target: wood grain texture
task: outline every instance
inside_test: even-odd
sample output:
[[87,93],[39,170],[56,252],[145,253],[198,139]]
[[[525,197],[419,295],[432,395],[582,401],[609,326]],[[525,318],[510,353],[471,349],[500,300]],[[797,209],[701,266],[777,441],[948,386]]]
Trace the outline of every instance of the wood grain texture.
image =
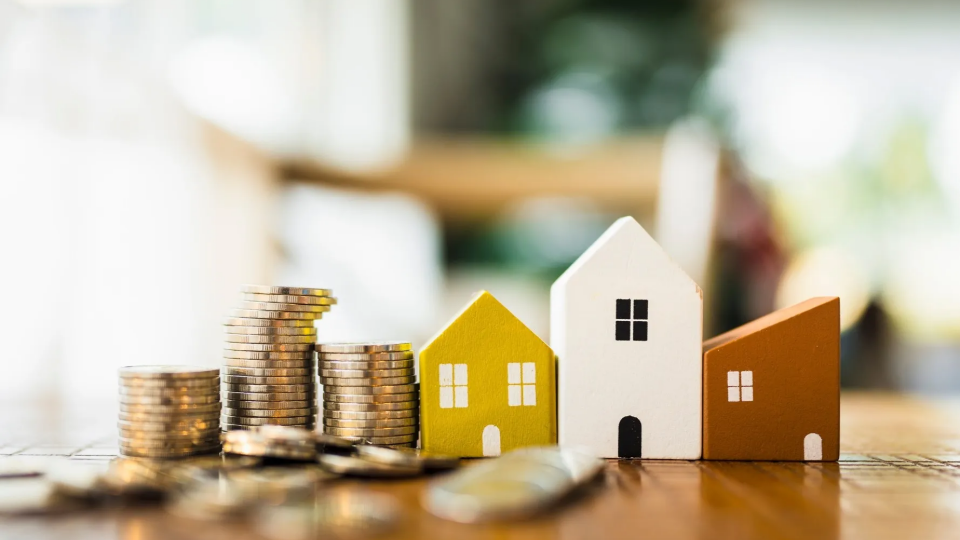
[[[936,402],[895,395],[846,393],[841,400],[841,457],[836,463],[610,460],[600,481],[555,510],[525,522],[471,526],[455,524],[432,517],[420,508],[419,498],[429,479],[371,482],[344,480],[323,488],[331,494],[368,490],[390,494],[403,506],[402,521],[395,533],[377,537],[401,539],[526,540],[634,539],[721,540],[780,539],[803,540],[956,538],[960,525],[960,401]],[[0,518],[0,538],[95,540],[263,540],[249,520],[209,523],[173,516],[158,506],[138,505],[53,517]],[[111,408],[78,407],[69,410],[49,404],[27,407],[7,403],[0,407],[0,454],[71,455],[77,460],[107,460],[116,454],[115,441],[97,438],[114,430],[110,420]]]
[[[598,456],[615,458],[638,455],[624,450],[641,447],[640,458],[693,459],[701,456],[702,316],[702,294],[699,288],[632,217],[619,218],[551,287],[551,344],[558,357],[558,439],[561,446],[585,446]],[[638,437],[637,445],[624,441],[626,437]]]
[[[707,341],[703,345],[704,373],[703,459],[718,460],[836,461],[839,456],[840,393],[839,358],[840,338],[839,297],[812,299],[773,313]],[[805,454],[805,442],[813,442],[819,452]]]
[[465,457],[481,457],[528,446],[556,444],[556,389],[555,356],[548,346],[488,292],[483,291],[435,337],[420,352],[421,444],[424,449],[437,453]]

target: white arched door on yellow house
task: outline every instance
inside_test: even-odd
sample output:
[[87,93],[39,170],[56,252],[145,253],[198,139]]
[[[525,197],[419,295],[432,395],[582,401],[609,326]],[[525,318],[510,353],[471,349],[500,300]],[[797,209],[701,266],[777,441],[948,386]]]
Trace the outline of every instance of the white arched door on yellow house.
[[482,435],[482,439],[483,455],[486,457],[493,457],[501,455],[501,442],[500,431],[498,427],[494,425],[489,425],[484,428]]

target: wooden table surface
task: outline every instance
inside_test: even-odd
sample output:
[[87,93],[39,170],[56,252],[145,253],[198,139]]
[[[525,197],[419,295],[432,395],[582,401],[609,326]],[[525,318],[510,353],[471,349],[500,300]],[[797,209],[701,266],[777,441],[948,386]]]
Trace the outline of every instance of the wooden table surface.
[[[406,538],[529,540],[596,538],[681,538],[786,538],[791,539],[872,538],[960,538],[960,402],[925,400],[895,395],[847,394],[842,398],[842,456],[839,463],[812,464],[761,462],[609,461],[605,474],[593,487],[546,515],[521,523],[469,526],[442,521],[422,511],[418,502],[426,480],[372,482],[346,481],[329,488],[336,493],[362,489],[395,494],[405,510],[400,528],[391,537]],[[132,508],[112,508],[60,516],[6,518],[0,521],[0,539],[41,538],[156,540],[243,540],[260,538],[246,522],[208,523],[170,516],[160,506],[140,506]],[[0,446],[0,455],[71,455],[71,459],[106,460],[116,452],[111,436],[90,444],[105,433],[103,417],[85,419],[73,413],[47,414],[21,408],[0,418]],[[33,446],[23,444],[32,435]]]

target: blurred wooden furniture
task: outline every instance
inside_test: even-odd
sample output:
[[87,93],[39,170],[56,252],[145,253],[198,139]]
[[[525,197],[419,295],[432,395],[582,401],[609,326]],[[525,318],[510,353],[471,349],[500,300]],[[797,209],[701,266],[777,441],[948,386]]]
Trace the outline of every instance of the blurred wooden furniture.
[[[938,403],[894,395],[846,394],[842,401],[842,455],[839,463],[712,462],[658,461],[609,461],[605,476],[587,491],[546,515],[525,522],[476,526],[461,525],[436,519],[419,508],[418,499],[426,480],[382,482],[345,481],[330,488],[334,492],[368,489],[396,495],[406,509],[402,524],[392,538],[480,539],[677,538],[788,538],[792,539],[869,538],[924,538],[955,537],[960,527],[960,408],[954,403]],[[139,506],[52,517],[7,518],[0,521],[0,538],[59,538],[67,535],[74,540],[114,537],[132,540],[239,540],[260,538],[246,522],[206,523],[173,517],[156,506]],[[115,450],[111,444],[68,444],[68,439],[81,437],[85,429],[104,429],[111,424],[110,409],[75,408],[59,417],[40,413],[42,409],[18,410],[8,404],[0,420],[0,436],[8,439],[0,448],[3,454],[74,455],[73,459],[109,459]],[[88,441],[105,433],[88,433]],[[25,437],[36,445],[24,447]]]

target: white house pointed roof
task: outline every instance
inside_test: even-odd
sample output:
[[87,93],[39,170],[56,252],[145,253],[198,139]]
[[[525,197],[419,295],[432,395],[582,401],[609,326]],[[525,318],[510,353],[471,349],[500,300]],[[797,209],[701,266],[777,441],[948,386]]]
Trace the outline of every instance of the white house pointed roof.
[[700,292],[700,288],[688,274],[678,265],[632,216],[627,216],[619,219],[615,222],[557,279],[553,286],[554,288],[563,287],[582,270],[600,257],[605,252],[628,249],[644,252],[647,262],[651,264],[658,264],[671,267],[675,270],[674,274],[683,278]]

